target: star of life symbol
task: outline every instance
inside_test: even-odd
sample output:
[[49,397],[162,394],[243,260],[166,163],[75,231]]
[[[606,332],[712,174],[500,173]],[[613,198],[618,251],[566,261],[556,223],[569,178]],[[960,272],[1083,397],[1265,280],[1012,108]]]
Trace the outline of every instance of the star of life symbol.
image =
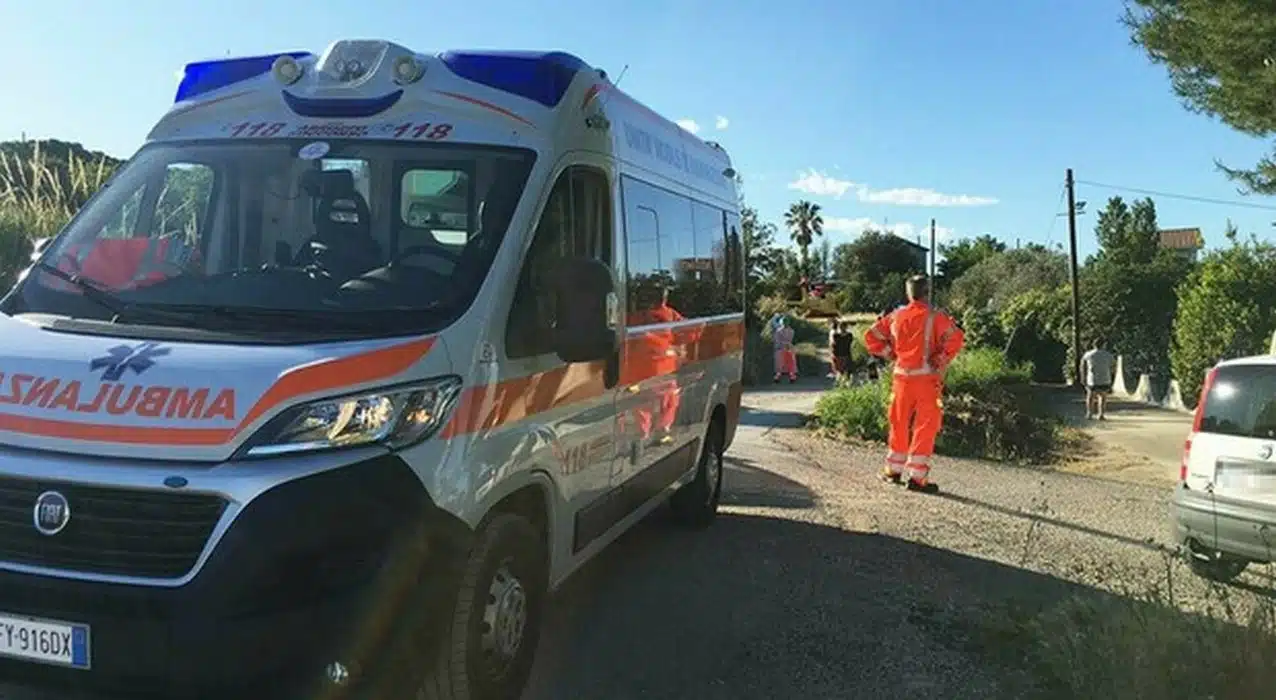
[[126,371],[130,370],[135,374],[140,374],[156,364],[156,358],[168,355],[172,349],[161,346],[157,343],[148,341],[135,346],[123,344],[110,348],[105,355],[91,360],[90,367],[91,371],[105,370],[102,375],[102,381],[119,381]]

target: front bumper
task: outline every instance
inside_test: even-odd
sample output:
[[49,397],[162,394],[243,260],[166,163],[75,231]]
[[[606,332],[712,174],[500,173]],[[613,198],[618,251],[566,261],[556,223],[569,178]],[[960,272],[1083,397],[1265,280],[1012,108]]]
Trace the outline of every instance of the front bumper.
[[[90,697],[254,698],[320,697],[329,662],[338,661],[355,672],[348,688],[358,689],[360,679],[388,672],[377,665],[394,634],[401,633],[402,609],[421,610],[429,600],[445,600],[446,577],[468,545],[469,528],[434,506],[417,478],[397,455],[384,454],[352,465],[287,482],[267,491],[244,507],[192,581],[174,588],[85,581],[0,571],[0,612],[90,625],[92,668],[76,670],[0,658],[0,682],[50,690],[53,697],[65,697],[68,691],[88,691]],[[436,585],[439,595],[429,596],[429,588]],[[421,577],[423,570],[439,574]]]
[[1219,496],[1209,492],[1190,489],[1181,484],[1174,491],[1171,507],[1176,539],[1179,544],[1199,547],[1258,562],[1276,561],[1276,507],[1254,502]]

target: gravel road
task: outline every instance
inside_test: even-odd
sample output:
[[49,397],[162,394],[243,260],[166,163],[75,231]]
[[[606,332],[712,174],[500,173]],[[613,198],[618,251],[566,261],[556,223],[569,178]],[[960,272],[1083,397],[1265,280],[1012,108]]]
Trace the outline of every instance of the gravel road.
[[[1161,550],[1169,543],[1167,488],[962,460],[938,459],[934,474],[944,491],[938,496],[913,494],[875,480],[881,449],[830,442],[796,428],[823,386],[751,392],[739,437],[731,450],[724,513],[710,531],[682,533],[655,515],[582,572],[559,597],[529,698],[761,698],[978,698],[1022,696],[1021,679],[990,665],[952,632],[976,622],[987,606],[1012,602],[1047,603],[1071,596],[1101,596],[1106,591],[1140,590],[1174,572],[1176,596],[1188,605],[1205,590]],[[1262,588],[1261,570],[1247,575],[1246,587]]]

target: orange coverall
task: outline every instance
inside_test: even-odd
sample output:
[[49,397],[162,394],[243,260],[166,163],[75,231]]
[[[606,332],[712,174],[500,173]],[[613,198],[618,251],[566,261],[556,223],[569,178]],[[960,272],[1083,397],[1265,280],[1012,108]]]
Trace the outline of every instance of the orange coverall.
[[964,346],[964,334],[948,314],[921,301],[914,301],[878,319],[866,333],[864,340],[869,353],[895,362],[888,419],[890,424],[885,474],[897,478],[907,469],[909,479],[920,486],[927,485],[935,441],[942,423],[942,392],[944,371]]

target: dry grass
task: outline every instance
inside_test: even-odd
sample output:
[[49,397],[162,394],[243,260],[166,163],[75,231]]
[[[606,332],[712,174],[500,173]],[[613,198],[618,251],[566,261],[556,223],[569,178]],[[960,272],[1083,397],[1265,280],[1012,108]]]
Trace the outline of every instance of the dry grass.
[[102,186],[112,173],[112,168],[105,158],[92,162],[71,154],[64,167],[55,166],[42,150],[40,142],[35,142],[31,158],[20,158],[0,151],[0,289],[8,288],[30,254],[31,240],[55,234],[88,198]]
[[[1184,554],[1165,547],[1160,574],[1128,578],[1129,572],[1111,561],[1090,573],[1104,590],[1080,594],[1044,608],[991,610],[977,621],[978,632],[970,638],[976,649],[1017,670],[1028,670],[1035,688],[1019,697],[1066,698],[1120,698],[1124,700],[1247,700],[1269,696],[1276,685],[1276,603],[1270,595],[1270,577],[1262,592],[1247,584],[1239,586],[1210,583],[1201,591],[1200,581],[1187,572]],[[1025,536],[1025,552],[1042,531],[1031,528]]]

